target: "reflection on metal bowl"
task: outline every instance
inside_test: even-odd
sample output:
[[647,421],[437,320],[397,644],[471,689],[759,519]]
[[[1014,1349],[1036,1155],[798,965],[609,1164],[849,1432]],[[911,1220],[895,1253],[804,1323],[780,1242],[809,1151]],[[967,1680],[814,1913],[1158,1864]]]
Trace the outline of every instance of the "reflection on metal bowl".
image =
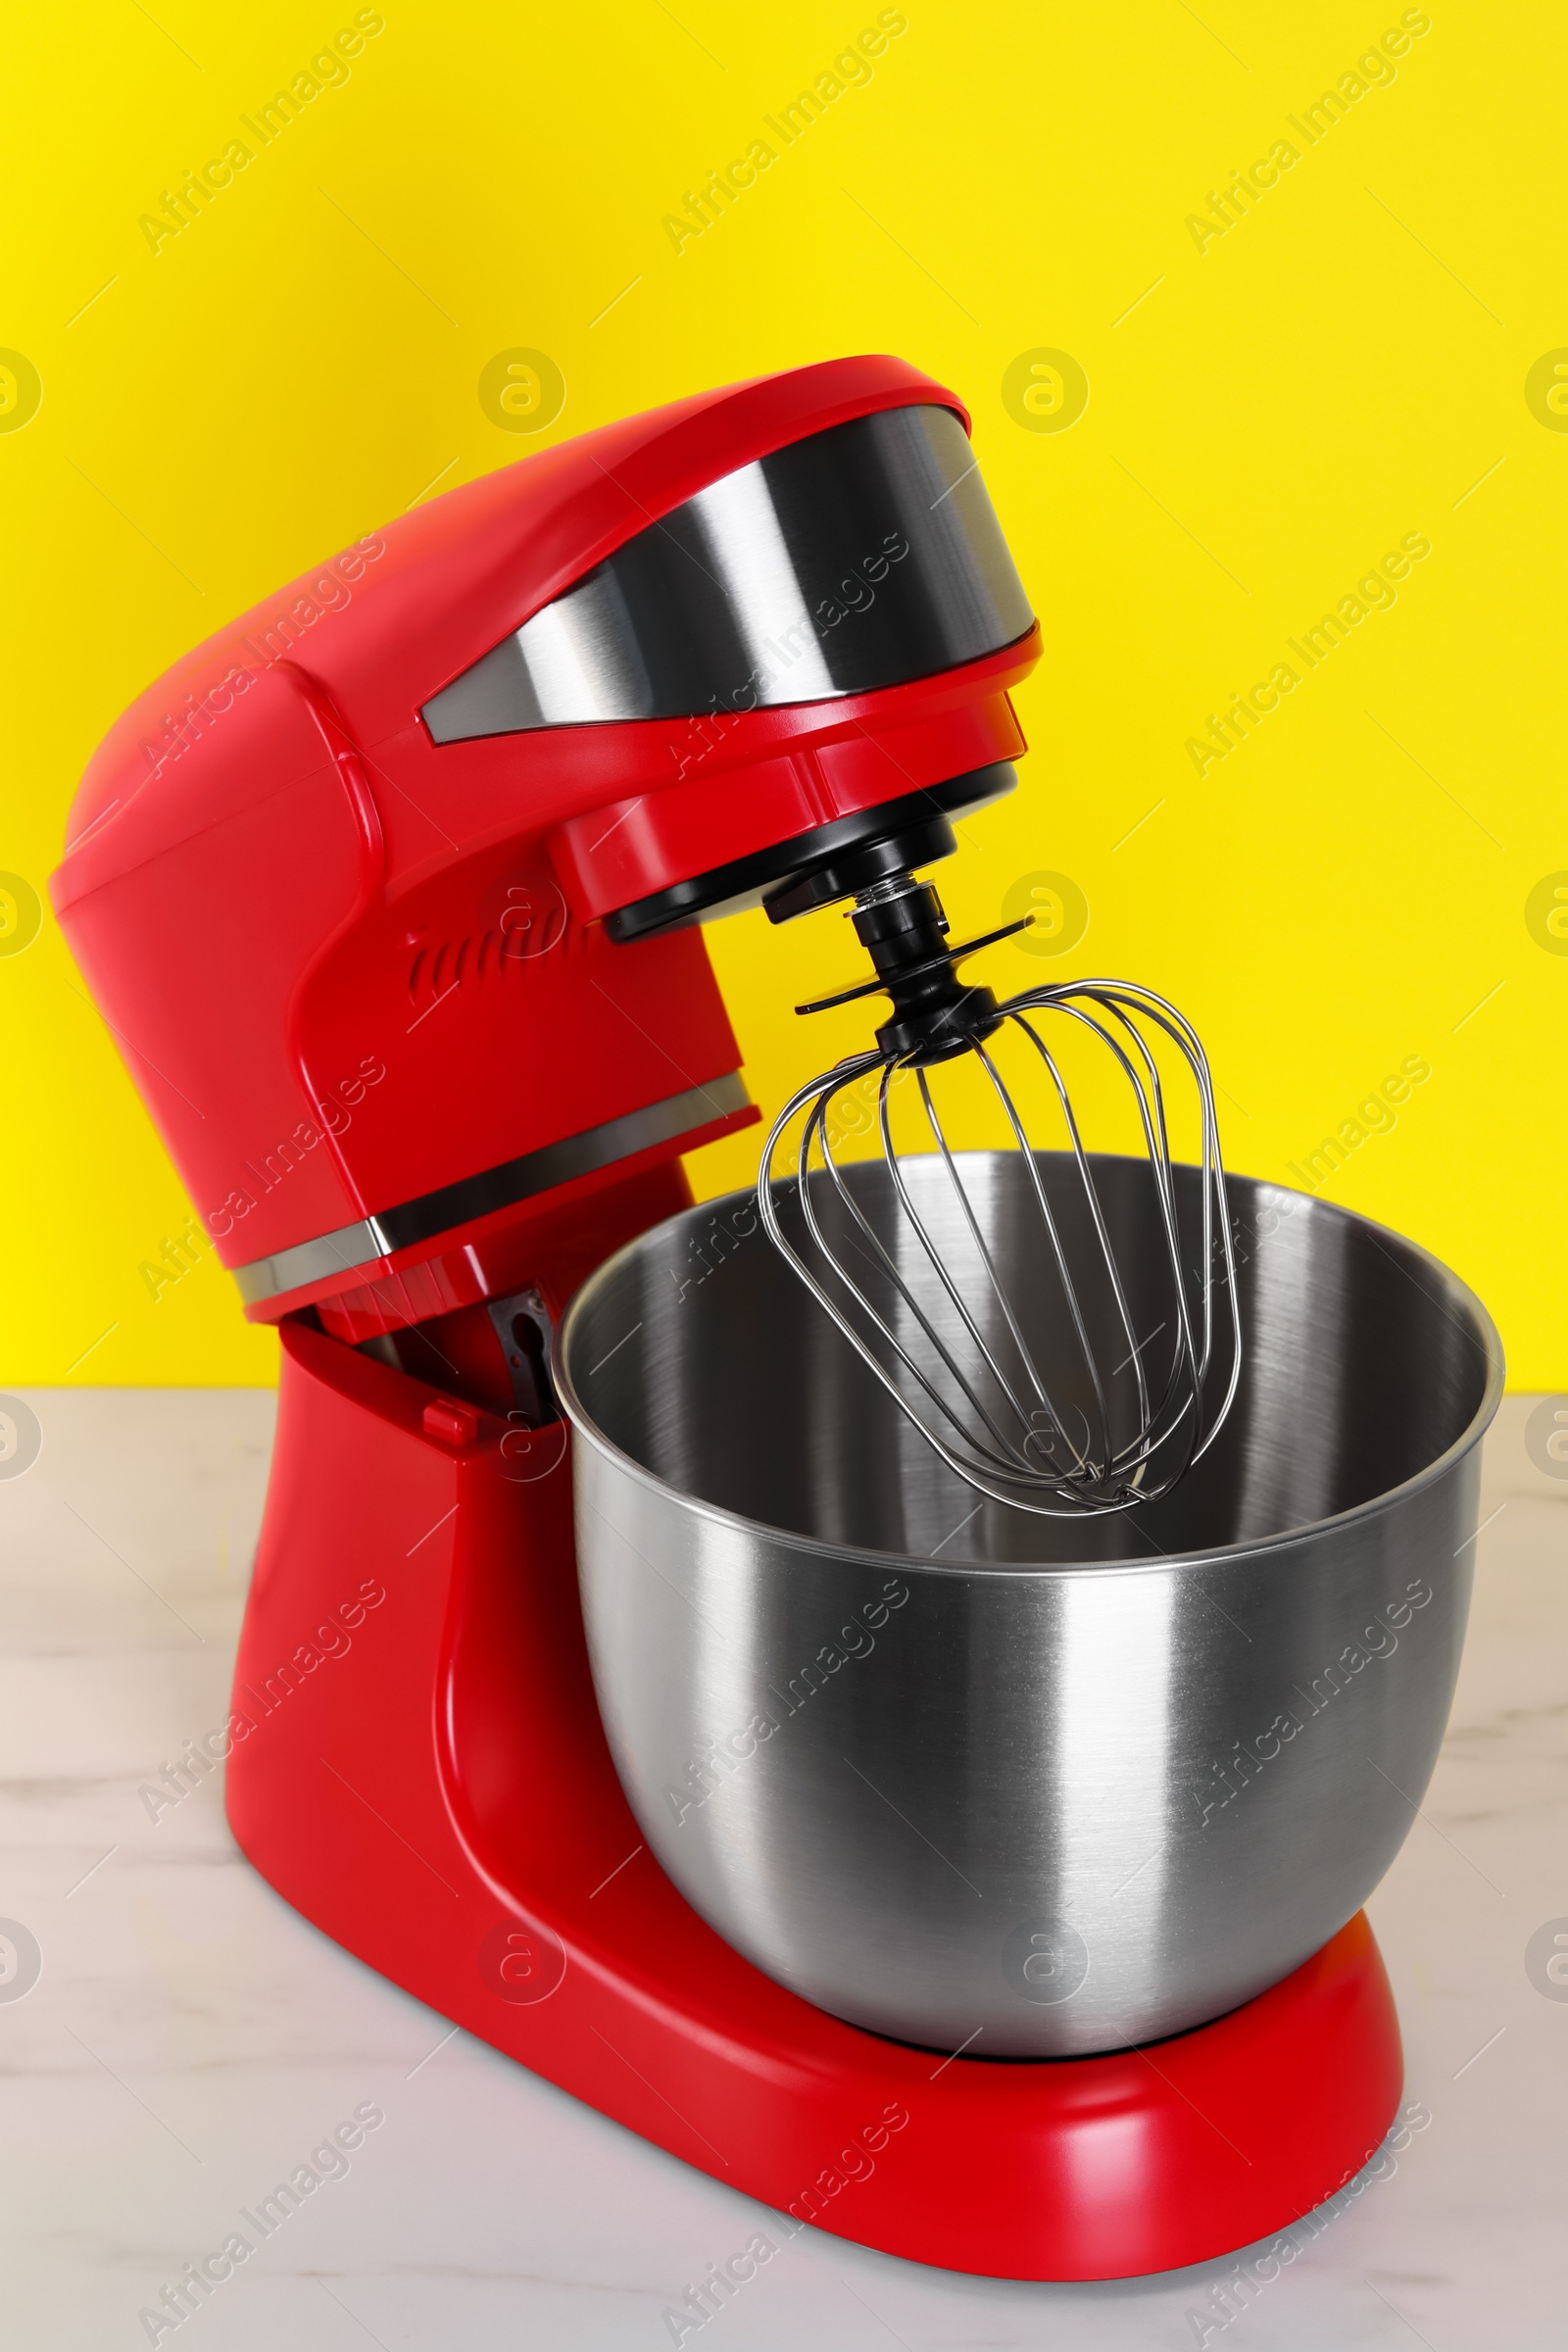
[[[1247,1367],[1232,1418],[1209,1456],[1163,1501],[1103,1520],[1043,1521],[983,1500],[932,1455],[768,1244],[746,1195],[703,1205],[639,1238],[585,1284],[559,1334],[556,1373],[573,1432],[580,1584],[598,1698],[616,1768],[653,1852],[693,1906],[760,1969],[821,2007],[882,2034],[975,2057],[1084,2054],[1173,2034],[1224,2013],[1287,1975],[1356,1912],[1401,1844],[1431,1773],[1449,1710],[1469,1600],[1481,1440],[1502,1390],[1501,1350],[1488,1315],[1467,1288],[1421,1249],[1345,1210],[1248,1179],[1230,1178]],[[1025,1171],[1015,1153],[962,1157],[991,1250],[1050,1373],[1054,1308],[1016,1276],[1038,1257]],[[1139,1330],[1148,1168],[1107,1154],[1092,1162]],[[905,1163],[920,1211],[941,1243],[952,1192],[937,1159]],[[847,1172],[871,1225],[899,1248],[886,1170],[871,1162]],[[1064,1228],[1081,1212],[1070,1158],[1038,1155]]]

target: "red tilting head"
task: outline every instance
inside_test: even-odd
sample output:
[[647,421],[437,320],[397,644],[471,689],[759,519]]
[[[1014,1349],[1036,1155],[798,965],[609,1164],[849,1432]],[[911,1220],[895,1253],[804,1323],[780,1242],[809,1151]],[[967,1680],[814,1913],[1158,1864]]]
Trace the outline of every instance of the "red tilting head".
[[361,1338],[516,1290],[530,1257],[517,1233],[578,1204],[602,1242],[633,1218],[625,1181],[755,1117],[696,922],[886,837],[938,856],[947,811],[1005,789],[1021,741],[1005,692],[1034,662],[1038,637],[969,456],[957,400],[901,361],[865,357],[829,363],[705,395],[588,433],[435,500],[296,581],[193,652],[127,710],[95,755],[77,797],[53,897],[63,926],[199,1210],[257,1319],[315,1302],[342,1337]]

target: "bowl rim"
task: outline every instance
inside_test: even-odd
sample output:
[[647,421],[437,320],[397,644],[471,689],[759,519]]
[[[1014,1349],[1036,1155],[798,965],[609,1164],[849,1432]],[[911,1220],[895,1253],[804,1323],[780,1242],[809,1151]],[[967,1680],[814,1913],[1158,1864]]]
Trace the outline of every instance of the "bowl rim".
[[[1468,1284],[1432,1251],[1396,1229],[1343,1205],[1271,1180],[1226,1171],[1226,1190],[1239,1189],[1253,1202],[1264,1197],[1291,1202],[1287,1215],[1305,1213],[1366,1230],[1382,1248],[1384,1236],[1400,1253],[1436,1275],[1437,1288],[1473,1316],[1476,1338],[1487,1362],[1482,1396],[1465,1430],[1432,1462],[1394,1488],[1341,1512],[1270,1535],[1149,1559],[1019,1562],[933,1558],[860,1545],[837,1544],[747,1516],[681,1490],[620,1447],[589,1415],[570,1376],[566,1358],[576,1325],[592,1294],[655,1240],[699,1215],[710,1217],[732,1204],[756,1199],[756,1187],[740,1187],[677,1212],[612,1251],[577,1288],[555,1329],[551,1351],[552,1378],[574,1437],[678,1508],[755,1541],[759,1538],[855,1569],[886,1567],[935,1576],[1014,1579],[1163,1574],[1271,1556],[1390,1512],[1441,1481],[1484,1437],[1503,1396],[1506,1368],[1500,1336],[1487,1307]],[[956,1161],[1011,1160],[1016,1152],[978,1150],[953,1153]],[[1088,1152],[1092,1165],[1120,1159],[1147,1165],[1140,1153]],[[1070,1152],[1040,1152],[1038,1160],[1071,1160]]]

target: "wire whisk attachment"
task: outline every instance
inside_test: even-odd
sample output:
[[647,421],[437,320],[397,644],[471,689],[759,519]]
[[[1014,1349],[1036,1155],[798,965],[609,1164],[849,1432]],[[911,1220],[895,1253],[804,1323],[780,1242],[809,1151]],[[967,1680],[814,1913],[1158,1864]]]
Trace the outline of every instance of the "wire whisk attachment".
[[[879,881],[856,897],[855,921],[879,976],[828,1004],[884,988],[895,1007],[875,1046],[801,1087],[775,1121],[761,1155],[758,1200],[768,1237],[927,1445],[979,1494],[1046,1518],[1120,1512],[1166,1495],[1216,1441],[1237,1394],[1244,1351],[1213,1086],[1202,1046],[1184,1016],[1150,988],[1099,977],[1029,989],[1004,1002],[956,977],[956,962],[1005,932],[951,950],[936,890],[906,873]],[[1118,1183],[1116,1209],[1104,1204],[1062,1065],[1084,1042],[1105,1056],[1135,1104],[1149,1182],[1129,1219],[1127,1186]],[[962,1060],[976,1062],[1028,1171],[1026,1184],[1008,1188],[1031,1231],[1008,1233],[1006,1283],[999,1273],[995,1201],[984,1196],[992,1155],[955,1152],[942,1125],[938,1072]],[[887,1210],[868,1213],[866,1187],[847,1184],[841,1158],[845,1107],[870,1095],[890,1188],[879,1191]],[[1200,1166],[1173,1161],[1158,1049],[1192,1087],[1200,1115]],[[1019,1062],[1059,1117],[1067,1149],[1039,1150],[1020,1109]],[[913,1152],[894,1143],[895,1097],[921,1141]],[[792,1171],[781,1147],[799,1117]]]

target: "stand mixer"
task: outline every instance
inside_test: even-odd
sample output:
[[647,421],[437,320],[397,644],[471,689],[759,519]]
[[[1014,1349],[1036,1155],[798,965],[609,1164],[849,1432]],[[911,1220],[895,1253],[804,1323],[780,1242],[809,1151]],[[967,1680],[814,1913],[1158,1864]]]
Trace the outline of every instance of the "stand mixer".
[[[912,2259],[1016,2278],[1103,2278],[1183,2265],[1261,2236],[1329,2195],[1373,2151],[1396,2105],[1402,2065],[1390,1989],[1358,1903],[1393,1849],[1388,1837],[1323,1925],[1155,2049],[1135,2030],[1058,2057],[964,2054],[808,1996],[655,1829],[621,1706],[628,1667],[604,1656],[616,1617],[591,1581],[608,1464],[648,1490],[632,1435],[604,1441],[593,1413],[655,1407],[691,1267],[685,1152],[756,1121],[699,925],[760,898],[780,919],[849,895],[875,956],[890,924],[943,920],[916,869],[954,847],[950,818],[1011,789],[1023,742],[1008,699],[1041,646],[950,392],[896,359],[858,357],[741,384],[596,430],[432,501],[284,590],[181,662],[119,720],[87,769],[53,893],[61,923],[251,1319],[278,1326],[282,1351],[276,1445],[228,1722],[227,1812],[245,1854],[308,1920],[419,1998],[629,2128],[782,2213]],[[986,1516],[1033,1530],[1043,1502],[1101,1534],[1178,1507],[1259,1422],[1241,1378],[1234,1241],[1201,1053],[1160,1001],[1087,983],[1018,1001],[1114,1031],[1148,1114],[1147,1207],[1175,1333],[1087,1418],[1036,1360],[1038,1396],[980,1330],[1020,1418],[936,1429],[957,1472],[999,1497]],[[1501,1372],[1473,1314],[1446,1405],[1404,1440],[1435,1557],[1474,1517],[1474,1451]],[[1173,1173],[1163,1112],[1124,1022],[1138,1013],[1175,1042],[1199,1089],[1204,1169]],[[1406,1773],[1430,1771],[1462,1630],[1465,1560],[1404,1637],[1431,1690]],[[736,1208],[810,1264],[798,1211],[831,1171]],[[1038,1193],[1063,1228],[1114,1181],[1071,1137],[1078,1208]],[[866,1626],[927,1588],[880,1557]],[[1304,1508],[1272,1471],[1246,1506],[1296,1526]],[[674,1620],[688,1650],[710,1642],[719,1585]],[[851,1188],[888,1263],[906,1264],[870,1193]],[[1122,1288],[1091,1233],[1090,1289]],[[1024,1993],[1057,1960],[1023,1941]],[[594,1666],[574,1569],[573,1484]],[[708,1539],[674,1537],[677,1582]],[[1371,1507],[1341,1481],[1326,1510]],[[905,1409],[921,1391],[882,1365]]]

